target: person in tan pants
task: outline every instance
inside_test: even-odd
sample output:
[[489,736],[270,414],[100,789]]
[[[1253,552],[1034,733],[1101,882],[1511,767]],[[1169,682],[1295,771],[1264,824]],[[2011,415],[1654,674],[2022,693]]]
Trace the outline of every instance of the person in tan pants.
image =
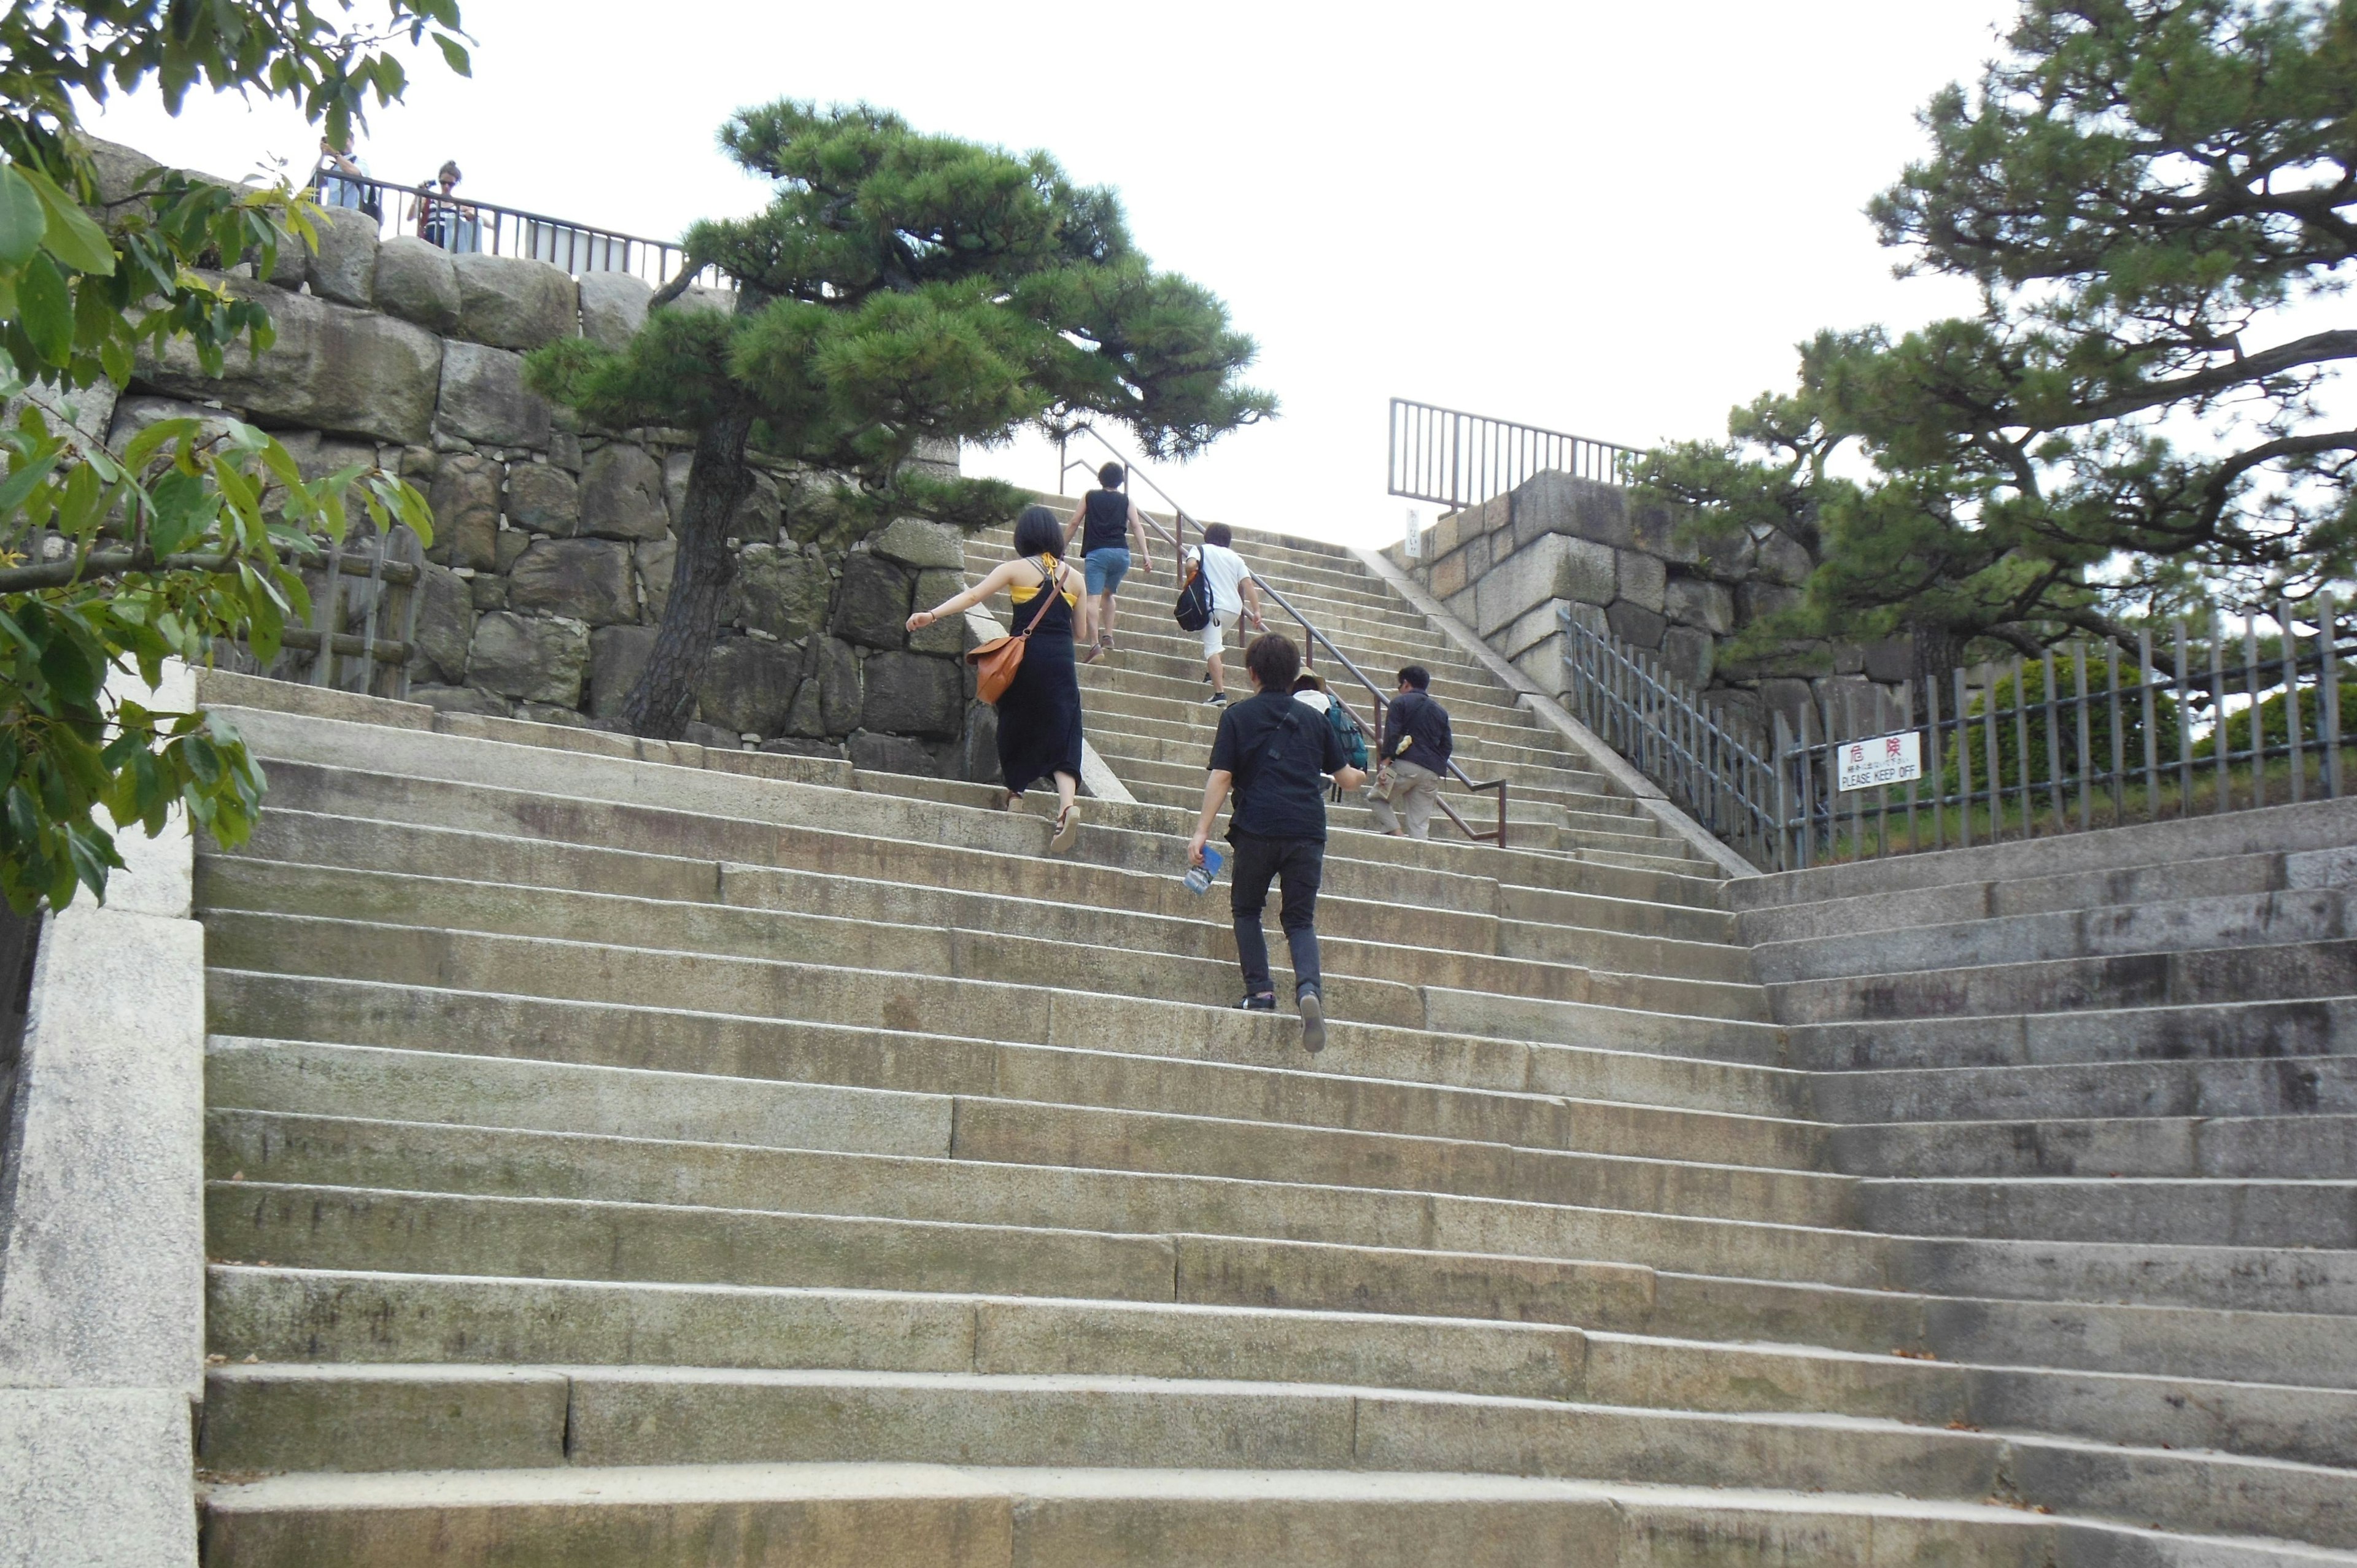
[[1369,802],[1378,829],[1388,835],[1428,839],[1428,829],[1454,743],[1446,710],[1429,695],[1429,672],[1413,664],[1399,671],[1397,693],[1387,713],[1384,737],[1378,752],[1379,775]]

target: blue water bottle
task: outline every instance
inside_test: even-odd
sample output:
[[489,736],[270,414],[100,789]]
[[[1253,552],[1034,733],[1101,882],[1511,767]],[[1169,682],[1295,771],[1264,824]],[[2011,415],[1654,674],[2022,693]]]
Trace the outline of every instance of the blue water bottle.
[[1223,855],[1216,849],[1206,843],[1203,852],[1203,864],[1198,866],[1190,865],[1183,878],[1185,886],[1190,893],[1200,895],[1208,890],[1223,863]]

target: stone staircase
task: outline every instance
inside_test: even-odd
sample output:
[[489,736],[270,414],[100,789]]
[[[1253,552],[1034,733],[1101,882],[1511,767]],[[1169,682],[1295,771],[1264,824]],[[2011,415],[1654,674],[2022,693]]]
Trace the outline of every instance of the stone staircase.
[[[1432,671],[1434,693],[1449,710],[1459,763],[1476,781],[1508,780],[1510,845],[1569,853],[1587,861],[1717,879],[1721,872],[1574,758],[1557,736],[1515,702],[1514,693],[1458,649],[1340,545],[1238,529],[1234,545],[1246,561],[1389,694],[1398,668],[1415,662]],[[1207,698],[1200,636],[1178,630],[1169,613],[1178,587],[1168,544],[1157,541],[1156,575],[1133,572],[1120,595],[1115,655],[1082,667],[1088,738],[1137,800],[1199,810],[1206,759],[1220,714]],[[968,579],[974,583],[1007,557],[1012,531],[1003,527],[968,538]],[[1444,793],[1477,832],[1497,825],[1495,795],[1469,792],[1451,780]],[[1253,689],[1243,665],[1243,638],[1231,628],[1224,661],[1231,697],[1248,698]],[[1364,723],[1370,712],[1363,687],[1337,671],[1322,649],[1313,665],[1340,684]],[[1329,813],[1339,826],[1370,827],[1369,809],[1353,795]],[[1267,627],[1308,645],[1297,620],[1267,603]],[[1006,626],[1010,611],[1003,593],[986,607]],[[1437,818],[1434,836],[1462,841],[1455,826]]]
[[1189,897],[1176,877],[1210,725],[1146,634],[1168,575],[1142,586],[1115,667],[1087,674],[1092,735],[1139,802],[1092,801],[1075,853],[1050,858],[1042,811],[999,812],[983,787],[456,714],[215,676],[206,687],[266,759],[273,792],[253,843],[197,862],[208,957],[209,1382],[200,1425],[208,1564],[1955,1564],[2087,1568],[2357,1562],[2357,1253],[2352,1248],[2343,878],[2357,817],[2339,804],[2244,813],[2202,832],[2136,830],[1729,884],[1636,819],[1609,845],[1583,820],[1626,813],[1443,652],[1336,557],[1329,594],[1352,656],[1426,662],[1481,763],[1533,768],[1531,837],[1512,848],[1380,838],[1338,810],[1323,908],[1333,1038],[1313,1061],[1287,1018],[1239,1015],[1223,899]]

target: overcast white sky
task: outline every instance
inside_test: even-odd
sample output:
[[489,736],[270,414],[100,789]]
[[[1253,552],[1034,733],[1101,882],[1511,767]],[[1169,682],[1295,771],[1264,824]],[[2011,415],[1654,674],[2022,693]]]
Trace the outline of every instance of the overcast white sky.
[[[1824,325],[1909,324],[1970,306],[1957,285],[1893,279],[1860,209],[1922,146],[1913,113],[1943,82],[1974,77],[2013,0],[1820,0],[1333,5],[1226,3],[1006,8],[913,0],[888,7],[781,5],[771,1],[465,0],[477,50],[471,81],[420,57],[406,104],[378,113],[361,151],[378,177],[414,183],[453,156],[478,198],[664,238],[697,217],[752,210],[764,195],[716,149],[714,130],[732,108],[780,97],[874,101],[925,129],[1050,152],[1079,179],[1118,187],[1145,251],[1221,294],[1263,349],[1254,378],[1283,398],[1284,417],[1230,437],[1164,481],[1198,515],[1344,540],[1395,537],[1405,505],[1384,494],[1385,400],[1396,394],[1632,445],[1722,432],[1727,407],[1792,378],[1795,343]],[[192,101],[176,122],[150,97],[111,104],[95,129],[181,165],[238,176],[274,154],[307,171],[315,138],[294,112]],[[1051,446],[969,454],[968,468],[1054,489]]]

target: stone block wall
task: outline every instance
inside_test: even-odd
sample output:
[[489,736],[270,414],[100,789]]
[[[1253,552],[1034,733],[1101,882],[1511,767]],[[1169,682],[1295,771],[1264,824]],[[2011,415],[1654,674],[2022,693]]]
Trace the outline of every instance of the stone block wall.
[[1734,637],[1761,615],[1795,604],[1815,561],[1799,541],[1779,531],[1757,540],[1739,530],[1725,538],[1696,537],[1666,505],[1638,505],[1622,487],[1547,471],[1485,504],[1445,515],[1422,535],[1419,559],[1394,543],[1385,553],[1543,688],[1560,694],[1565,685],[1561,609],[1651,653],[1721,710],[1763,724],[1770,711],[1794,716],[1803,704],[1853,685],[1895,684],[1909,678],[1910,655],[1903,642],[1857,646],[1816,642],[1790,645],[1771,658],[1737,660],[1728,650]]
[[[626,274],[567,273],[528,258],[448,254],[414,238],[379,242],[374,220],[330,210],[317,254],[285,256],[271,278],[231,277],[230,286],[267,305],[278,336],[263,356],[233,353],[220,378],[208,377],[181,345],[142,363],[122,396],[79,397],[76,418],[116,445],[157,418],[231,413],[275,431],[310,478],[358,462],[396,469],[430,497],[437,532],[420,599],[411,698],[440,707],[566,725],[614,716],[648,656],[670,587],[693,436],[674,430],[594,430],[524,388],[522,351],[575,333],[619,345],[643,322],[651,289]],[[848,757],[859,766],[948,777],[995,778],[986,709],[974,702],[960,620],[906,634],[909,609],[948,596],[963,580],[962,542],[955,529],[904,518],[846,550],[795,543],[790,521],[815,477],[773,463],[762,467],[732,529],[738,570],[689,737],[705,744]],[[126,190],[148,164],[127,148],[101,149],[106,184]],[[698,289],[683,305],[732,309],[732,297]],[[956,450],[948,446],[925,459],[954,472]]]

